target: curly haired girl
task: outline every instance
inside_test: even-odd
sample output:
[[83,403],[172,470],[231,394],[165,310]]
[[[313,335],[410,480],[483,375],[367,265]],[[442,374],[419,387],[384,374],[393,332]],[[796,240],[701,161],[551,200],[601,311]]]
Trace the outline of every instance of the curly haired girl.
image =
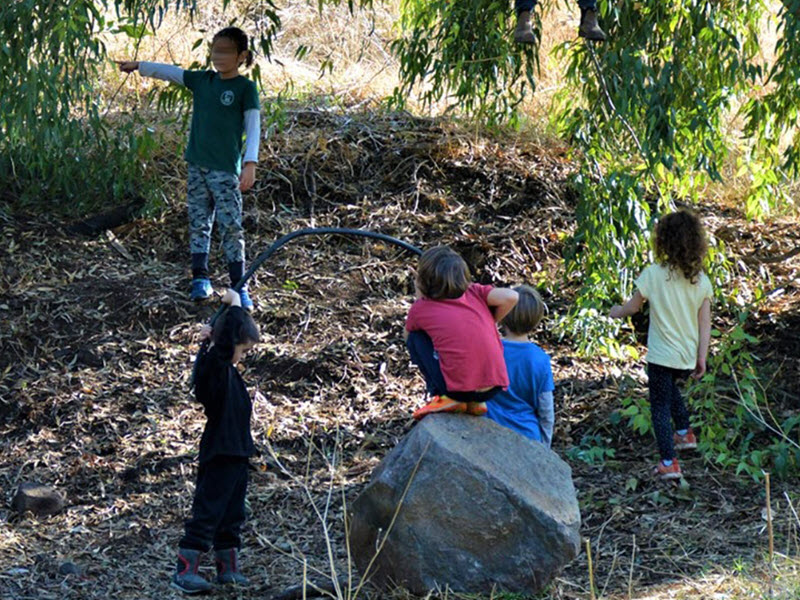
[[[680,466],[674,454],[675,450],[693,449],[697,447],[696,437],[689,425],[689,413],[677,383],[690,376],[698,380],[706,372],[706,361],[710,338],[710,327],[712,290],[710,280],[702,270],[702,264],[707,251],[706,237],[702,224],[694,214],[686,210],[680,210],[666,216],[659,221],[654,231],[654,251],[656,262],[646,267],[636,281],[637,290],[625,305],[615,305],[610,312],[611,318],[625,318],[638,312],[646,299],[650,304],[650,323],[648,333],[647,365],[652,422],[661,458],[653,473],[662,479],[678,479],[682,477]],[[672,420],[676,426],[673,434]]]

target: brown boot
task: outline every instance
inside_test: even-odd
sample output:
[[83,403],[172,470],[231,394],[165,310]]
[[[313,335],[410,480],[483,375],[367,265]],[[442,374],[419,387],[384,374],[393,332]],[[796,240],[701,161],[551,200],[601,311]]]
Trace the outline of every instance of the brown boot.
[[599,26],[597,19],[597,10],[586,9],[582,11],[581,20],[579,28],[579,36],[594,41],[606,41],[606,35]]
[[517,14],[517,22],[514,34],[514,42],[520,44],[536,44],[536,39],[532,30],[531,21],[531,15],[530,11],[523,11]]

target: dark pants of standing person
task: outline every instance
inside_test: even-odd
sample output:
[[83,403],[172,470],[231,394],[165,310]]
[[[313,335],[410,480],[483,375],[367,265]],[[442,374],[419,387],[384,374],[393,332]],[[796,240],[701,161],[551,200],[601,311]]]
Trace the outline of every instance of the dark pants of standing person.
[[689,429],[689,413],[677,383],[687,378],[690,371],[671,368],[649,363],[647,367],[649,382],[649,397],[653,427],[660,455],[663,460],[672,460],[674,456],[673,435],[672,423],[674,422],[675,430]]
[[406,343],[412,362],[418,366],[425,380],[428,393],[434,396],[446,395],[450,398],[459,402],[485,402],[502,389],[498,386],[482,392],[474,391],[448,391],[445,380],[440,368],[439,359],[431,339],[425,332],[419,331],[409,332]]
[[[522,12],[533,12],[538,0],[515,0],[515,12],[517,15]],[[578,4],[581,11],[588,10],[597,11],[597,5],[596,0],[578,0]]]
[[248,480],[248,459],[244,457],[226,456],[215,456],[207,462],[199,465],[196,488],[192,510],[192,517],[185,523],[185,534],[179,544],[179,548],[207,551],[213,546],[215,550],[224,550],[241,547],[240,532],[245,519],[245,498]]

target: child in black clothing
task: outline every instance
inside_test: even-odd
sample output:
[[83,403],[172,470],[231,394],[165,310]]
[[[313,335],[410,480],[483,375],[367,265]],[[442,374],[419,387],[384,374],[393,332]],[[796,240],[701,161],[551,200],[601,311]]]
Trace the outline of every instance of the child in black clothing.
[[197,573],[201,554],[214,547],[217,570],[216,583],[246,585],[249,581],[239,572],[238,551],[241,544],[240,531],[245,519],[245,499],[248,477],[248,460],[255,452],[250,430],[251,400],[236,364],[259,340],[258,328],[250,315],[242,309],[240,295],[229,288],[221,301],[231,306],[220,318],[213,328],[205,326],[200,334],[203,340],[211,339],[211,346],[202,352],[198,360],[195,383],[195,397],[204,407],[207,421],[200,443],[199,466],[191,519],[185,523],[185,534],[179,544],[177,568],[172,578],[172,586],[188,594],[202,593],[210,589],[212,585]]

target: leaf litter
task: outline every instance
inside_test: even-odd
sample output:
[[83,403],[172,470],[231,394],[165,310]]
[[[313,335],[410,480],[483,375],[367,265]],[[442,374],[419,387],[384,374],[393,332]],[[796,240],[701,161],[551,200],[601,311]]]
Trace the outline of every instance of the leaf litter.
[[[95,239],[75,237],[47,216],[18,215],[2,220],[0,234],[0,483],[8,502],[20,481],[34,480],[54,486],[68,498],[64,514],[41,519],[0,508],[0,598],[173,598],[168,582],[176,545],[191,507],[197,448],[205,417],[187,389],[198,329],[215,312],[215,303],[196,305],[188,301],[187,235],[180,183],[176,183],[172,200],[160,216],[131,223]],[[255,395],[253,433],[261,451],[248,493],[249,518],[244,531],[243,565],[253,587],[235,592],[241,598],[268,598],[302,582],[304,560],[312,579],[331,579],[326,537],[330,539],[337,576],[348,576],[343,500],[352,503],[377,463],[411,427],[410,413],[423,399],[423,386],[407,356],[401,336],[403,318],[412,301],[414,257],[380,242],[334,237],[304,239],[282,248],[257,274],[251,288],[264,341],[244,362],[245,378]],[[338,112],[306,108],[290,111],[287,128],[264,145],[256,189],[245,197],[244,225],[250,258],[287,232],[308,226],[357,227],[389,234],[423,247],[448,242],[466,258],[476,280],[503,285],[537,283],[553,317],[567,310],[577,284],[564,282],[561,261],[564,244],[575,225],[575,199],[567,183],[572,168],[562,148],[468,131],[443,121],[386,113]],[[616,453],[601,466],[570,460],[583,514],[582,534],[592,540],[596,577],[608,595],[666,585],[742,559],[756,561],[763,553],[762,488],[694,458],[685,463],[690,485],[674,488],[652,482],[646,472],[655,454],[653,442],[607,420],[617,406],[624,372],[631,375],[637,394],[647,393],[641,366],[579,356],[572,340],[558,338],[546,321],[535,338],[553,358],[557,409],[554,448],[562,457],[588,433],[598,434]],[[734,286],[761,279],[773,293],[757,310],[751,331],[762,336],[761,359],[780,367],[772,386],[783,410],[797,410],[800,368],[798,258],[769,262],[799,246],[800,236],[788,222],[749,223],[738,212],[709,204],[699,208],[711,232],[725,242],[736,264]],[[567,567],[550,594],[561,599],[589,595],[584,554]],[[778,507],[775,528],[789,555],[797,556],[798,544],[790,509]],[[217,237],[210,258],[217,289],[226,285]],[[327,531],[310,507],[310,498],[321,510],[330,502]]]

